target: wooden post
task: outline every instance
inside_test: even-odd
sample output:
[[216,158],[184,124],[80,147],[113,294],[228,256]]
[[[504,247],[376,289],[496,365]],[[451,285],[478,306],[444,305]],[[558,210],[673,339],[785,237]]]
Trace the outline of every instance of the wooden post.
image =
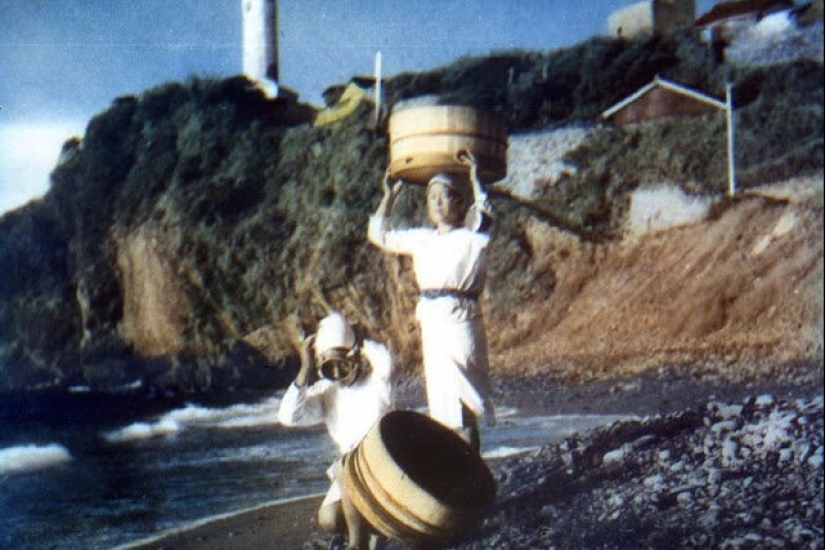
[[375,55],[374,67],[375,87],[375,127],[378,128],[380,124],[382,101],[381,73],[382,55],[379,50]]
[[736,192],[735,153],[734,127],[732,89],[732,84],[729,82],[726,87],[726,104],[727,126],[728,171],[729,179],[729,186],[728,193],[730,197],[735,196]]

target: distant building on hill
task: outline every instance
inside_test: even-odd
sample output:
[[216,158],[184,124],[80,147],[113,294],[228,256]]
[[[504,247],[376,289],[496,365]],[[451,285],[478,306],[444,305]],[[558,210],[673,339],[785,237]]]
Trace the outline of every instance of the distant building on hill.
[[618,125],[632,124],[669,117],[697,115],[726,109],[726,101],[664,79],[656,77],[653,81],[604,111],[601,117]]
[[359,105],[370,99],[369,91],[375,89],[376,78],[361,76],[354,76],[347,85],[337,85],[327,88],[323,93],[327,108],[322,110],[317,113],[314,123],[315,127],[325,125],[340,121],[355,112]]
[[696,0],[646,0],[625,7],[611,14],[608,20],[609,36],[631,38],[644,35],[661,33],[674,28],[692,26],[696,16]]
[[772,17],[783,12],[788,13],[796,7],[792,0],[740,0],[719,3],[706,13],[702,15],[695,21],[695,25],[701,32],[702,37],[711,45],[716,61],[721,62],[724,58],[725,49],[732,43],[737,36],[754,27],[767,17]]

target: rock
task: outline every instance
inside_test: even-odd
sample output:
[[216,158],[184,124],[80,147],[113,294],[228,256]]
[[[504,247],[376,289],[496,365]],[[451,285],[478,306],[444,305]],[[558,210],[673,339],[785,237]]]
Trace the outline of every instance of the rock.
[[728,467],[732,466],[736,463],[739,446],[737,442],[732,438],[727,438],[722,445],[721,457],[723,466]]
[[817,450],[812,456],[807,459],[807,465],[812,468],[817,470],[822,469],[823,465],[823,450],[821,445]]
[[630,448],[624,447],[610,451],[603,456],[602,461],[602,466],[614,466],[624,461]]
[[762,408],[768,408],[774,405],[775,401],[773,396],[769,394],[759,395],[755,401],[755,406]]
[[[507,472],[506,476],[497,475],[502,495],[491,515],[491,525],[507,525],[506,529],[482,530],[476,539],[456,547],[477,550],[496,547],[535,548],[716,547],[822,547],[823,485],[810,480],[821,474],[824,414],[821,400],[786,402],[774,397],[772,401],[751,399],[741,407],[705,407],[703,417],[677,430],[684,415],[650,416],[637,423],[621,423],[568,439],[557,447],[544,448],[530,461],[517,458],[493,470]],[[553,490],[538,490],[531,484],[540,470]],[[559,449],[576,456],[577,467],[566,468]],[[803,414],[811,421],[807,424],[793,421]],[[541,510],[541,518],[531,515],[530,510]],[[640,440],[647,444],[633,447]]]

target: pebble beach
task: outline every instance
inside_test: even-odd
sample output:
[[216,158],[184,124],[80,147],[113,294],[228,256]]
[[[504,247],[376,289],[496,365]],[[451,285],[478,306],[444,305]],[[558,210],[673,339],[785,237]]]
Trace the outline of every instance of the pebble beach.
[[[810,364],[798,366],[794,376],[728,384],[701,378],[661,376],[577,386],[556,386],[543,401],[530,396],[542,389],[535,384],[510,384],[502,402],[517,404],[529,401],[549,412],[580,410],[603,413],[630,412],[637,417],[586,431],[509,458],[488,461],[499,486],[496,502],[476,536],[453,547],[468,549],[519,548],[742,547],[823,547],[823,423],[822,366]],[[123,547],[149,549],[297,548],[306,549],[344,548],[344,538],[319,532],[315,519],[320,494],[269,504],[225,517],[207,518],[190,526]],[[403,548],[391,540],[384,548]]]

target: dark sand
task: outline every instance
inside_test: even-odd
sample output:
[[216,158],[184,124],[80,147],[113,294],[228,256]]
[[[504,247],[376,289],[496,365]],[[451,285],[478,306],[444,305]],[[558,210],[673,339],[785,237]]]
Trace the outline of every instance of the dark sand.
[[203,520],[189,526],[160,534],[156,537],[121,547],[121,549],[160,550],[186,549],[199,550],[243,549],[301,549],[304,543],[310,540],[312,533],[318,530],[316,514],[324,495],[312,495],[312,496],[275,502],[235,514]]

